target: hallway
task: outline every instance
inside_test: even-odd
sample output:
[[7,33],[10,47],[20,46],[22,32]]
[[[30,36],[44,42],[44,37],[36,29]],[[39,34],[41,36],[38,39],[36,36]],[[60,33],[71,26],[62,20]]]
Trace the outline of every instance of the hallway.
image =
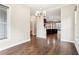
[[57,40],[57,34],[52,34],[54,35],[48,35],[48,38],[47,39],[37,38],[34,36],[32,36],[31,40],[32,38],[31,42],[27,42],[16,46],[2,51],[0,53],[2,55],[77,55],[78,54],[74,44],[69,42],[60,42],[60,40]]

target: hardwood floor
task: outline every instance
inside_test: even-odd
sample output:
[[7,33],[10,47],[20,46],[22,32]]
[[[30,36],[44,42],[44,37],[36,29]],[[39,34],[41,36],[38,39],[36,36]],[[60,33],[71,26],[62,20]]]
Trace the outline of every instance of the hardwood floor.
[[57,35],[56,34],[52,35],[48,35],[47,39],[37,38],[34,36],[33,35],[31,39],[33,39],[29,42],[24,43],[11,48],[1,51],[0,50],[0,55],[77,55],[78,54],[74,44],[69,42],[62,42],[59,40],[57,40]]

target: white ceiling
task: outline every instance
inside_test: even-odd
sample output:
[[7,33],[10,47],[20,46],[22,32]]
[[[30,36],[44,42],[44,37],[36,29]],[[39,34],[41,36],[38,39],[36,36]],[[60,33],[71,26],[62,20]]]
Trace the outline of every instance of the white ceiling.
[[[47,16],[46,16],[49,22],[50,19],[50,21],[55,20],[60,20],[61,18],[61,7],[68,5],[69,4],[29,4],[26,6],[30,7],[31,11],[31,15],[35,15],[36,10],[37,11],[41,11],[45,10],[47,14]],[[53,18],[52,19],[52,17],[53,17]]]
[[50,8],[56,8],[64,6],[66,4],[30,4],[26,5],[28,6],[34,10],[39,10],[37,9],[44,10]]
[[64,6],[68,4],[27,4],[27,6],[31,8],[31,14],[35,14],[35,13],[37,10],[42,11],[43,10],[47,11],[50,10],[50,11]]

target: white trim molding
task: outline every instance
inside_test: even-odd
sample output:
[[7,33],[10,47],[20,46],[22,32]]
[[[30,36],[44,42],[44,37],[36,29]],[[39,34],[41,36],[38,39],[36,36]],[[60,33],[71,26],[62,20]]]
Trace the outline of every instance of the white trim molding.
[[28,42],[31,40],[30,39],[26,40],[13,40],[15,41],[11,40],[0,41],[0,51],[10,48],[23,43]]

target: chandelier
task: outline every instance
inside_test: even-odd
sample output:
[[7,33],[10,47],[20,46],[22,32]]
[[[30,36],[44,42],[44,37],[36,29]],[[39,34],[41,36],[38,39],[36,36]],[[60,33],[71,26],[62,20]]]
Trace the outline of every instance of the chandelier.
[[35,14],[35,16],[46,16],[46,11],[36,11]]

